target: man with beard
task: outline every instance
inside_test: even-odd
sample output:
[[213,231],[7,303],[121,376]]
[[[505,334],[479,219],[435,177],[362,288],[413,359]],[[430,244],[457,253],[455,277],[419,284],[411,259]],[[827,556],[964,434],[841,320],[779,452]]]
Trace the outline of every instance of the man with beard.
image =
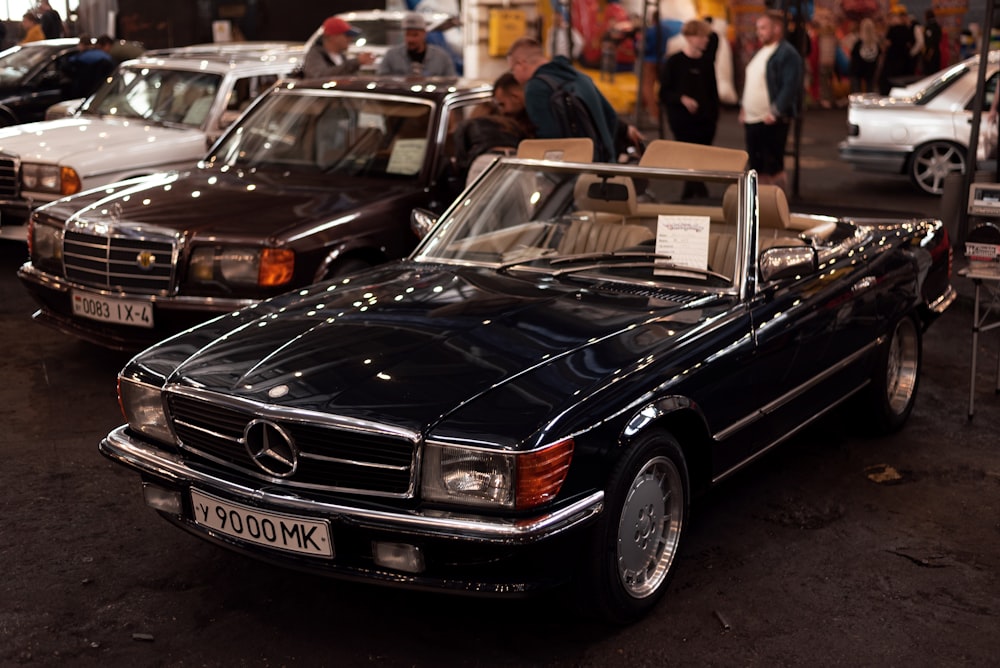
[[404,31],[404,44],[391,48],[385,55],[378,69],[380,75],[420,76],[424,77],[437,76],[456,76],[455,64],[449,54],[440,47],[427,43],[426,23],[424,18],[420,13],[410,12],[402,19],[402,27]]

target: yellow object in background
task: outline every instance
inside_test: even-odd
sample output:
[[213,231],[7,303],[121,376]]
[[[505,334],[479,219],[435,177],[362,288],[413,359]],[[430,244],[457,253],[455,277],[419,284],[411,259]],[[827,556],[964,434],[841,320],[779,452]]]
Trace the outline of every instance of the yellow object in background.
[[505,57],[511,45],[519,38],[525,35],[526,29],[526,15],[523,10],[505,9],[491,9],[489,15],[488,54],[492,57]]

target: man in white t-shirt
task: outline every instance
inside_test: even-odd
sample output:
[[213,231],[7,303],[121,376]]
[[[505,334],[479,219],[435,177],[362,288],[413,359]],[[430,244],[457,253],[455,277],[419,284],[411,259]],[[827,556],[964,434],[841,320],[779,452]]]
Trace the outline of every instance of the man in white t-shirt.
[[739,118],[744,125],[746,146],[749,156],[749,166],[757,171],[760,183],[775,184],[787,190],[787,179],[784,169],[784,155],[790,122],[798,114],[803,85],[803,65],[801,56],[793,46],[784,39],[784,18],[781,12],[770,11],[757,19],[756,30],[761,46],[748,63],[745,70],[744,89]]

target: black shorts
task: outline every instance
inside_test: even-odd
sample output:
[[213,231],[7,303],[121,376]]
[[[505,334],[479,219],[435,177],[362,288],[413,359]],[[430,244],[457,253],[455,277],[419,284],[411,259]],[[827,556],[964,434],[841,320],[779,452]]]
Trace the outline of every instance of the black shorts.
[[754,123],[745,125],[745,142],[749,158],[749,166],[761,174],[768,175],[773,175],[784,171],[784,156],[790,123],[784,120],[779,120],[772,124]]

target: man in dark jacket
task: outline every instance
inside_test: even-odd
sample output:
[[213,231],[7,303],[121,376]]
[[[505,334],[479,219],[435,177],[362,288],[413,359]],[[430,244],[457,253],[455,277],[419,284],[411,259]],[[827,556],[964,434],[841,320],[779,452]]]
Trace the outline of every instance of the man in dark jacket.
[[41,26],[46,39],[55,39],[63,36],[63,29],[61,15],[54,9],[53,9],[48,1],[43,0],[38,3],[38,14],[41,20]]
[[561,122],[551,100],[555,88],[566,83],[571,84],[573,94],[581,100],[590,118],[590,122],[580,126],[590,125],[594,130],[595,160],[608,162],[615,160],[615,140],[618,123],[618,115],[590,78],[574,69],[570,61],[563,56],[547,59],[540,43],[532,38],[521,38],[512,45],[507,56],[511,72],[523,87],[527,114],[535,128],[537,138],[561,138],[575,136]]
[[756,28],[761,47],[746,65],[744,89],[739,118],[744,125],[746,149],[749,155],[749,166],[757,170],[760,183],[777,185],[787,190],[787,179],[784,169],[784,156],[790,122],[798,114],[803,86],[803,61],[797,50],[784,39],[784,26],[782,13],[771,11],[757,19]]

